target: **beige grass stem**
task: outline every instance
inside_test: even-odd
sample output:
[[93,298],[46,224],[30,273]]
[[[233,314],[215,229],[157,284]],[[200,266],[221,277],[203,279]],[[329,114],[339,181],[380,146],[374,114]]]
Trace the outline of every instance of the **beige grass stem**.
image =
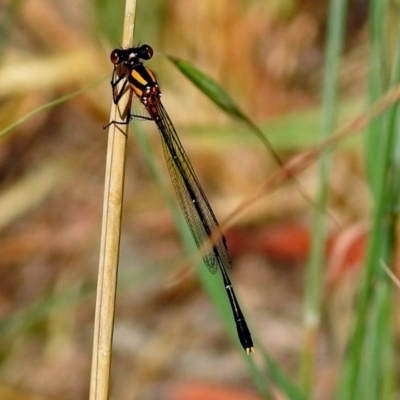
[[[97,290],[94,330],[93,349],[89,400],[107,400],[109,395],[109,389],[111,365],[113,328],[117,282],[122,212],[123,194],[125,170],[126,144],[129,125],[110,124],[109,129],[105,182],[102,229]],[[132,47],[136,5],[136,0],[126,0],[122,46],[125,48]],[[126,121],[126,113],[130,104],[129,93],[121,99],[118,105],[112,104],[110,120],[119,121]]]

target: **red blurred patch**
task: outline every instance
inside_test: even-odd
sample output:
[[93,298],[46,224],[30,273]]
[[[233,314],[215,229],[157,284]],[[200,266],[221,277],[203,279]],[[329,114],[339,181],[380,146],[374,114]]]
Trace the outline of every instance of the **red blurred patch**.
[[250,251],[262,254],[272,261],[277,263],[288,264],[295,264],[302,263],[306,261],[310,245],[310,233],[308,227],[298,223],[286,222],[282,222],[277,224],[261,227],[242,229],[244,230],[234,229],[230,230],[226,235],[233,258]]
[[[233,258],[249,252],[255,252],[263,255],[274,263],[290,265],[301,265],[307,262],[310,249],[311,235],[309,227],[299,223],[290,221],[276,223],[268,226],[237,229],[231,229],[226,235]],[[364,257],[368,232],[368,227],[364,222],[350,226],[328,239],[326,247],[326,266],[327,282],[329,286],[338,284],[343,275],[355,272],[362,264]]]
[[329,239],[327,245],[327,262],[328,262],[326,279],[328,287],[332,287],[339,284],[344,275],[351,273],[357,273],[363,262],[365,254],[368,231],[368,226],[364,223],[358,223],[350,226],[346,229],[342,231],[337,235]]
[[168,392],[165,393],[165,397],[162,397],[163,400],[205,400],[203,399],[212,400],[259,400],[262,398],[254,391],[235,388],[231,388],[224,386],[211,385],[206,383],[203,384],[199,383],[190,383],[173,386]]

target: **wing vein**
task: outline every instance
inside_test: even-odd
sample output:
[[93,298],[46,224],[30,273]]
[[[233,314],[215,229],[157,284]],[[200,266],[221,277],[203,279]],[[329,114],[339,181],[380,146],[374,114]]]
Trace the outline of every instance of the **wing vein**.
[[[231,262],[225,238],[220,231],[219,225],[187,155],[181,143],[177,133],[166,111],[161,102],[157,102],[157,115],[154,119],[162,138],[164,155],[173,186],[184,215],[197,246],[201,251],[203,260],[211,273],[215,273],[220,265],[223,268],[231,267]],[[204,249],[204,244],[207,240],[211,241],[210,248]],[[220,233],[220,239],[215,239],[216,235],[216,231]]]

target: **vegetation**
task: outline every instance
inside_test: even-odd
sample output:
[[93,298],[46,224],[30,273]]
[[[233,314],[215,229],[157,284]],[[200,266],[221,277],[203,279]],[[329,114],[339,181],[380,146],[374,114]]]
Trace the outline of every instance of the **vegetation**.
[[[114,335],[111,399],[145,398],[152,395],[156,383],[175,399],[190,397],[187,391],[204,390],[201,398],[221,398],[224,390],[243,399],[393,399],[399,390],[397,367],[397,215],[400,184],[398,140],[399,60],[398,6],[395,1],[348,2],[276,1],[230,1],[138,0],[134,41],[151,44],[157,54],[148,64],[157,73],[166,106],[227,237],[234,264],[231,274],[255,340],[256,354],[247,356],[239,346],[220,276],[211,275],[200,262],[190,234],[176,206],[162,158],[161,146],[154,124],[135,119],[128,139],[119,280]],[[5,4],[2,19],[0,78],[0,252],[1,346],[0,399],[33,399],[33,392],[48,398],[87,399],[92,347],[94,305],[101,223],[107,133],[101,129],[108,121],[111,92],[109,85],[112,67],[107,55],[121,40],[124,7],[112,1],[52,3],[35,0]]]

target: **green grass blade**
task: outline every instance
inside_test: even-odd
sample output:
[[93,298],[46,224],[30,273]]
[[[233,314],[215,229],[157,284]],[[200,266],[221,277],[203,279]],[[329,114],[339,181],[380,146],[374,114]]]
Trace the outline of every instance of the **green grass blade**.
[[[390,266],[393,260],[395,229],[398,214],[394,212],[399,196],[399,185],[393,167],[398,165],[398,134],[400,127],[397,116],[399,107],[393,106],[370,124],[366,138],[366,149],[368,174],[373,202],[372,226],[368,243],[367,253],[357,305],[357,317],[354,331],[349,346],[349,351],[345,361],[337,398],[341,400],[387,399],[392,398],[391,388],[394,381],[393,356],[395,350],[393,342],[393,318],[390,314],[393,292],[393,285],[388,285],[381,266],[382,262]],[[373,102],[389,88],[389,81],[393,85],[398,79],[399,51],[396,52],[393,73],[383,60],[387,60],[385,35],[386,27],[385,16],[388,10],[385,2],[376,1],[371,3],[370,37],[371,43],[371,50],[369,80],[369,102]]]
[[[328,186],[329,178],[330,158],[326,153],[321,155],[318,166],[319,176],[319,191],[317,200],[319,207],[314,211],[312,226],[312,240],[308,266],[306,274],[306,282],[304,306],[305,345],[302,350],[301,375],[302,388],[310,396],[314,386],[314,378],[318,345],[314,342],[318,335],[321,317],[323,282],[323,274],[325,262],[326,233],[326,216],[319,210],[325,210],[328,202]],[[337,97],[339,81],[339,63],[343,45],[345,20],[346,16],[347,0],[332,0],[330,4],[326,53],[323,86],[323,103],[321,133],[321,140],[326,139],[334,129],[337,116]]]
[[226,91],[216,81],[206,74],[201,71],[192,64],[190,62],[167,55],[167,57],[178,69],[183,75],[187,78],[204,94],[222,110],[230,116],[238,120],[247,126],[261,141],[276,161],[278,165],[282,166],[283,164],[280,158],[269,141],[264,134],[258,127],[241,109]]
[[101,80],[93,82],[86,86],[76,91],[60,97],[55,100],[42,105],[31,111],[27,113],[16,121],[10,125],[0,131],[0,139],[5,136],[13,130],[27,121],[34,116],[44,111],[52,108],[58,105],[68,101],[80,95],[90,89],[96,86],[100,83],[106,79],[106,78],[101,79]]
[[183,74],[202,92],[220,108],[229,115],[246,123],[247,118],[240,108],[230,96],[216,81],[206,74],[201,71],[189,62],[172,56],[166,56],[178,69]]

